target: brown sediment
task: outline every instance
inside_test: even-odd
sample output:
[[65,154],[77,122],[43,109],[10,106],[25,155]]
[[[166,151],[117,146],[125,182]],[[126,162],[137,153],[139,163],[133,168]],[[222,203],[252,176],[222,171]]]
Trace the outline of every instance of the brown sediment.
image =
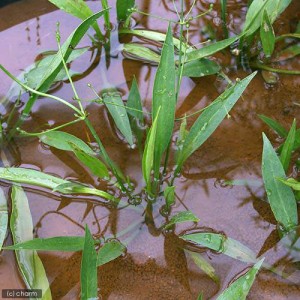
[[[294,117],[299,116],[300,108],[293,103],[300,100],[299,77],[280,74],[278,83],[272,86],[266,84],[259,72],[231,113],[231,118],[225,120],[212,136],[186,163],[181,177],[176,180],[176,193],[182,203],[178,202],[172,213],[179,212],[186,207],[200,218],[199,226],[222,232],[246,245],[256,253],[265,256],[268,263],[297,274],[298,266],[294,264],[283,246],[278,245],[279,237],[276,230],[276,223],[265,197],[263,186],[242,186],[230,187],[222,184],[222,181],[242,178],[261,180],[262,131],[266,132],[276,146],[278,138],[256,115],[263,114],[275,118],[288,129]],[[131,209],[118,210],[101,204],[96,197],[61,196],[48,191],[26,186],[37,238],[66,235],[84,235],[84,225],[88,224],[94,235],[108,237],[121,231],[136,222],[136,226],[119,239],[129,241],[126,256],[99,268],[99,294],[104,299],[196,299],[199,293],[203,291],[204,299],[212,299],[248,266],[243,263],[209,251],[200,252],[214,267],[220,279],[220,286],[198,269],[179,241],[176,234],[161,235],[158,229],[166,220],[158,213],[161,201],[153,207],[153,219],[145,221],[145,202],[135,210]],[[1,62],[15,75],[32,63],[40,52],[56,48],[55,34],[56,21],[60,21],[63,41],[80,21],[59,11],[41,15],[38,22],[29,14],[26,21],[11,28],[7,28],[22,21],[17,14],[9,22],[2,18],[10,8],[13,12],[35,4],[35,11],[42,11],[44,1],[38,4],[32,0],[0,10],[0,31],[1,49]],[[124,58],[121,53],[110,56],[109,69],[103,50],[96,57],[90,50],[71,65],[74,70],[85,72],[74,81],[82,99],[91,99],[95,96],[87,86],[90,82],[99,93],[103,85],[101,72],[105,72],[109,82],[116,86],[126,99],[133,76],[137,77],[142,97],[146,108],[150,109],[153,83],[156,67]],[[38,139],[17,137],[4,151],[12,165],[36,169],[70,179],[74,179],[97,186],[102,186],[72,155],[40,144]],[[137,149],[130,150],[120,138],[103,106],[92,104],[88,106],[89,115],[110,156],[135,183],[137,191],[142,190],[141,160]],[[80,297],[80,253],[44,253],[40,255],[45,267],[54,299],[75,299]],[[211,103],[226,87],[226,83],[215,76],[196,79],[184,78],[177,108],[177,118],[193,112]],[[247,299],[300,299],[300,286],[265,270],[259,275]],[[23,125],[24,130],[36,132],[74,119],[73,112],[50,99],[40,99],[36,104],[30,116]],[[12,252],[4,251],[1,256],[0,271],[0,288],[14,288],[23,287]],[[220,23],[220,8],[217,3],[212,13],[190,25],[192,43],[203,42],[206,36],[199,29],[208,24],[215,24],[217,38],[222,39],[222,27]],[[229,9],[229,30],[238,34],[246,12],[246,1],[228,1]],[[137,1],[141,10],[171,18],[176,18],[168,1]],[[238,68],[234,57],[225,51],[214,57],[224,67],[228,76],[232,79],[245,77],[248,73]],[[294,12],[299,11],[299,2],[294,2],[277,22],[276,33],[288,33],[294,25]],[[135,15],[136,27],[164,31],[167,26],[165,22]],[[64,129],[88,142],[93,140],[81,122]],[[63,83],[52,92],[71,101],[72,91],[69,84]],[[12,82],[1,73],[0,97],[5,94]],[[116,49],[119,42],[130,38],[120,37],[113,31],[111,49]],[[198,1],[195,14],[209,8],[209,1]],[[297,59],[288,62],[284,67],[300,68]],[[8,113],[15,99],[11,99],[5,108],[1,108],[4,114]],[[80,45],[90,45],[86,37]],[[187,228],[181,225],[177,229],[177,233]],[[190,127],[196,116],[187,120]],[[28,95],[23,95],[21,99],[24,105]],[[3,188],[7,190],[9,186],[3,182]],[[95,3],[91,3],[93,9],[97,10]],[[172,10],[166,11],[167,4]]]

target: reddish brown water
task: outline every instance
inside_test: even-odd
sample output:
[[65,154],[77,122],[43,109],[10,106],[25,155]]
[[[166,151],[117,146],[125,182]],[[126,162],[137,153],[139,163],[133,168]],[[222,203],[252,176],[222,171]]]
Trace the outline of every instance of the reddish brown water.
[[[222,232],[246,245],[259,255],[265,255],[267,263],[293,274],[293,281],[300,283],[299,264],[293,263],[299,260],[299,253],[292,258],[284,247],[280,245],[275,222],[261,185],[257,187],[225,187],[221,181],[231,179],[262,179],[260,170],[262,145],[261,132],[265,131],[276,145],[277,136],[260,121],[256,114],[263,114],[275,118],[288,127],[294,117],[299,116],[300,108],[293,103],[300,100],[299,77],[281,75],[277,84],[273,86],[266,85],[259,72],[231,114],[231,118],[224,121],[210,139],[187,161],[182,175],[176,182],[176,190],[181,203],[173,209],[173,213],[188,208],[200,218],[199,226]],[[58,194],[52,195],[46,190],[26,187],[37,237],[48,237],[62,235],[84,235],[84,225],[88,224],[93,234],[106,236],[123,230],[136,221],[138,226],[120,238],[129,242],[126,256],[99,268],[99,286],[102,299],[195,299],[202,290],[205,299],[212,299],[249,266],[244,263],[207,251],[202,254],[213,265],[221,281],[218,285],[195,265],[189,255],[182,250],[177,236],[173,234],[162,235],[155,229],[165,221],[154,206],[154,225],[144,219],[144,202],[138,211],[128,209],[116,210],[103,206],[93,197],[63,197]],[[45,1],[28,0],[0,10],[1,61],[14,75],[30,65],[42,51],[56,48],[55,33],[57,20],[61,23],[63,41],[80,21],[59,11],[32,18],[54,8]],[[79,95],[86,100],[94,97],[86,85],[90,82],[98,92],[103,88],[103,71],[110,82],[123,92],[125,100],[133,77],[137,76],[145,106],[150,108],[153,81],[156,67],[127,59],[120,53],[111,55],[109,69],[104,55],[96,57],[89,51],[72,64],[73,69],[84,72],[84,76],[75,82]],[[68,153],[46,148],[35,139],[16,138],[9,148],[3,150],[11,165],[37,169],[69,179],[74,179],[97,186],[98,182]],[[139,191],[143,186],[138,151],[128,149],[124,142],[120,140],[104,108],[97,105],[88,105],[88,112],[109,154],[133,180]],[[77,253],[40,253],[49,279],[54,299],[78,299],[80,294],[80,267],[81,255]],[[194,80],[184,77],[177,110],[178,117],[196,110],[210,103],[225,88],[225,83],[213,76]],[[300,299],[300,286],[263,269],[252,288],[248,299]],[[72,112],[47,98],[38,101],[23,128],[35,133],[49,126],[59,125],[72,119]],[[0,258],[0,276],[1,288],[22,288],[23,284],[18,272],[13,253],[4,251]],[[191,26],[191,40],[194,44],[204,41],[207,36],[199,33],[208,23],[216,26],[218,39],[222,34],[219,0],[211,13]],[[229,27],[232,32],[239,32],[246,12],[246,1],[229,1]],[[175,19],[172,3],[168,1],[138,1],[141,10]],[[276,33],[287,33],[299,17],[300,2],[294,0],[292,6],[277,22]],[[236,61],[227,51],[216,56],[230,78],[245,77],[246,73],[236,68]],[[165,31],[167,24],[162,21],[135,16],[137,28],[148,28]],[[63,98],[72,99],[71,87],[65,82],[52,92]],[[90,139],[81,123],[65,129],[87,141]],[[0,98],[6,93],[12,81],[1,73]],[[207,9],[210,1],[198,1],[196,7],[195,14]],[[299,62],[295,59],[285,64],[285,68],[299,69]],[[112,51],[118,48],[118,37],[115,30],[112,34]],[[80,45],[90,45],[87,37]],[[94,10],[100,7],[98,3],[91,3]],[[177,226],[177,233],[188,227]],[[3,187],[9,192],[9,184],[2,183]],[[21,101],[28,100],[25,94]],[[115,24],[115,15],[111,18]],[[195,120],[189,119],[189,125]],[[11,107],[8,102],[6,109]]]

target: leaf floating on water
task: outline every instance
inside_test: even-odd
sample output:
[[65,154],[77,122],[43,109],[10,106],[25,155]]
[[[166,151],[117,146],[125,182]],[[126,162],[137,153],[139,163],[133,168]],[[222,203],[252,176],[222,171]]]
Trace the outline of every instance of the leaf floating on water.
[[103,101],[112,117],[117,127],[130,145],[132,146],[133,144],[133,138],[129,120],[127,113],[126,108],[119,92],[119,91],[113,88],[111,88],[104,91],[103,91],[102,95]]
[[54,176],[46,174],[42,172],[34,170],[21,168],[15,168],[0,168],[0,179],[2,179],[18,183],[23,183],[47,188],[65,194],[87,194],[96,195],[115,202],[116,200],[112,195],[100,190],[93,188],[87,187],[81,184],[73,182],[68,181]]
[[264,259],[262,259],[253,266],[247,273],[240,277],[236,280],[225,290],[218,296],[217,300],[245,300],[253,284],[257,274],[261,267]]
[[265,188],[270,205],[274,215],[278,223],[282,225],[284,229],[288,231],[294,227],[297,226],[298,222],[297,207],[296,200],[293,192],[290,187],[287,186],[276,178],[286,178],[285,172],[281,163],[273,147],[268,139],[264,133],[263,138],[264,144],[263,148],[262,165],[262,172]]
[[85,235],[84,246],[82,256],[80,276],[81,282],[81,299],[85,300],[92,299],[98,299],[98,290],[97,267],[97,253],[95,249],[94,240],[87,225],[85,231]]
[[183,72],[183,76],[192,77],[201,77],[215,74],[219,72],[220,68],[220,67],[215,61],[204,58],[201,59],[192,61],[184,64]]
[[[22,243],[33,239],[33,227],[30,209],[28,204],[28,200],[22,188],[17,186],[13,186],[11,195],[12,205],[12,211],[10,221],[10,227],[14,244]],[[43,293],[43,299],[48,300],[52,299],[48,280],[42,263],[36,251],[18,250],[15,253],[19,269],[26,286],[29,289],[42,289]]]
[[14,245],[5,247],[5,249],[10,250],[29,250],[52,251],[65,251],[70,252],[83,250],[84,242],[84,237],[74,236],[56,236],[58,237],[46,238],[36,238],[28,241],[15,244]]
[[163,226],[164,229],[168,229],[174,225],[177,224],[187,222],[198,222],[199,220],[199,218],[194,215],[191,211],[182,211],[173,216],[168,223]]
[[40,141],[48,145],[64,151],[73,151],[73,149],[71,145],[72,144],[76,145],[76,147],[85,152],[91,155],[95,154],[94,152],[85,142],[73,135],[68,133],[56,130],[54,131],[47,132],[40,135],[39,134]]
[[290,46],[279,52],[278,53],[276,57],[276,58],[273,59],[274,62],[279,62],[294,58],[296,56],[300,54],[300,45],[298,42],[298,44]]
[[[153,122],[158,116],[154,153],[154,175],[156,179],[159,177],[159,169],[162,156],[169,144],[172,136],[174,125],[176,103],[175,82],[175,64],[173,39],[171,26],[169,25],[165,42],[162,51],[161,60],[156,73],[153,89],[152,114],[152,118]],[[160,111],[159,117],[158,114],[159,109]]]
[[100,249],[98,253],[97,264],[97,266],[101,266],[123,255],[126,249],[126,247],[121,243],[118,241],[114,240],[104,244]]
[[4,193],[2,189],[0,189],[0,251],[1,251],[4,240],[6,236],[8,224],[8,215],[7,200]]
[[135,57],[139,60],[143,60],[155,63],[156,64],[158,64],[160,62],[161,56],[152,50],[147,47],[141,45],[136,43],[127,43],[123,45],[123,50],[131,56],[131,58],[135,58]]
[[206,141],[219,125],[222,121],[228,114],[231,109],[235,104],[238,100],[250,82],[256,74],[256,71],[244,79],[238,82],[233,86],[228,89],[222,94],[211,104],[205,109],[195,122],[189,132],[183,144],[182,149],[177,159],[177,167],[176,172],[179,172],[184,162]]

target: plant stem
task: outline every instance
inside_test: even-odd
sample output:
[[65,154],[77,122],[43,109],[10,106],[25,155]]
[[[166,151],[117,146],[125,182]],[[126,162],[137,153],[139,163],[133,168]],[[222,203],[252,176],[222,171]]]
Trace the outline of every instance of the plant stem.
[[101,0],[101,2],[103,10],[107,9],[107,10],[104,14],[104,16],[105,26],[107,30],[111,30],[110,17],[108,7],[109,9],[108,2],[107,0]]
[[260,69],[265,70],[272,72],[285,74],[294,75],[300,75],[300,71],[294,70],[278,69],[270,67],[269,66],[258,63],[251,63],[250,65],[251,67]]

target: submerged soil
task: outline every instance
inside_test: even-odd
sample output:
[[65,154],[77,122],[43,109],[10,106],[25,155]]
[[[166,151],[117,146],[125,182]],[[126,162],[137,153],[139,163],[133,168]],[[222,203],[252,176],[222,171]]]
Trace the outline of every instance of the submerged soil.
[[[177,204],[173,209],[173,213],[189,208],[201,219],[196,230],[206,230],[224,233],[246,245],[259,256],[264,255],[268,263],[290,274],[292,280],[285,279],[267,270],[261,270],[247,299],[259,300],[300,298],[299,253],[291,254],[279,241],[276,224],[262,186],[261,173],[262,132],[266,133],[276,146],[280,140],[258,117],[260,113],[276,119],[288,128],[294,118],[299,116],[300,107],[294,104],[300,100],[299,76],[280,75],[277,84],[267,85],[259,72],[231,113],[231,118],[225,120],[208,141],[187,161],[181,177],[176,180]],[[135,209],[126,208],[119,210],[103,205],[97,198],[75,196],[69,197],[51,193],[44,189],[26,186],[26,190],[30,203],[36,237],[48,237],[66,235],[84,235],[84,224],[88,225],[94,235],[109,237],[124,230],[133,223],[138,224],[122,236],[120,240],[128,243],[126,256],[99,268],[99,293],[103,299],[197,299],[198,293],[203,292],[204,299],[212,299],[231,282],[247,269],[249,265],[203,249],[202,254],[214,267],[221,282],[215,282],[195,265],[175,233],[160,234],[157,228],[166,221],[159,213],[162,199],[153,207],[153,220],[144,214],[146,203],[142,204]],[[55,33],[57,20],[61,23],[63,41],[81,21],[59,11],[43,14],[55,9],[45,1],[28,0],[0,9],[1,63],[15,75],[34,62],[40,52],[56,48]],[[144,105],[150,110],[153,83],[156,66],[126,58],[117,49],[120,43],[139,39],[119,36],[115,28],[111,36],[111,55],[105,55],[104,49],[89,51],[72,64],[73,69],[83,74],[74,81],[81,98],[91,100],[94,96],[86,84],[90,82],[99,93],[103,89],[105,73],[109,82],[118,88],[126,100],[133,76],[137,77]],[[68,179],[73,179],[97,186],[101,185],[72,155],[40,144],[38,139],[16,137],[10,145],[1,151],[1,157],[7,164],[39,170]],[[133,181],[138,191],[143,188],[139,151],[129,149],[116,130],[104,107],[91,103],[87,108],[92,122],[95,126],[110,156]],[[77,299],[80,295],[80,253],[59,253],[39,252],[45,267],[54,299]],[[184,78],[177,109],[177,117],[191,113],[211,103],[225,88],[227,83],[214,75],[198,79]],[[50,126],[57,126],[73,119],[73,112],[49,99],[42,98],[38,101],[22,128],[31,132],[38,132]],[[215,1],[214,9],[208,15],[192,24],[190,28],[191,41],[195,44],[205,41],[209,37],[209,29],[213,24],[217,40],[222,38],[219,1]],[[12,252],[3,251],[0,257],[0,288],[20,288],[24,287]],[[243,23],[246,12],[246,1],[228,1],[229,30],[237,34]],[[244,77],[249,73],[239,68],[235,57],[226,50],[215,57],[231,80]],[[292,5],[277,21],[276,34],[290,32],[299,18],[300,1],[293,1]],[[140,10],[175,19],[172,3],[168,1],[137,1]],[[135,28],[147,28],[164,32],[167,26],[165,21],[135,15]],[[72,101],[71,86],[65,81],[54,88],[51,93]],[[65,130],[89,142],[91,138],[82,124],[78,123]],[[255,179],[255,185],[228,187],[223,181],[236,179]],[[8,91],[11,81],[1,73],[0,99]],[[209,8],[209,1],[197,1],[194,14],[198,14]],[[8,114],[17,98],[13,97],[1,107],[1,113]],[[283,68],[299,69],[299,62],[295,59],[282,64]],[[23,19],[19,19],[19,13],[26,8],[31,12]],[[24,94],[21,98],[20,112],[29,95]],[[99,1],[90,3],[95,12],[99,8]],[[9,184],[2,181],[1,185],[9,195]],[[177,234],[188,228],[182,225],[176,228]],[[90,45],[89,39],[85,37],[80,46]],[[289,171],[297,176],[298,170],[294,168]],[[187,121],[191,125],[195,119],[191,118]],[[9,235],[6,244],[12,242]],[[116,24],[114,14],[111,21]]]

